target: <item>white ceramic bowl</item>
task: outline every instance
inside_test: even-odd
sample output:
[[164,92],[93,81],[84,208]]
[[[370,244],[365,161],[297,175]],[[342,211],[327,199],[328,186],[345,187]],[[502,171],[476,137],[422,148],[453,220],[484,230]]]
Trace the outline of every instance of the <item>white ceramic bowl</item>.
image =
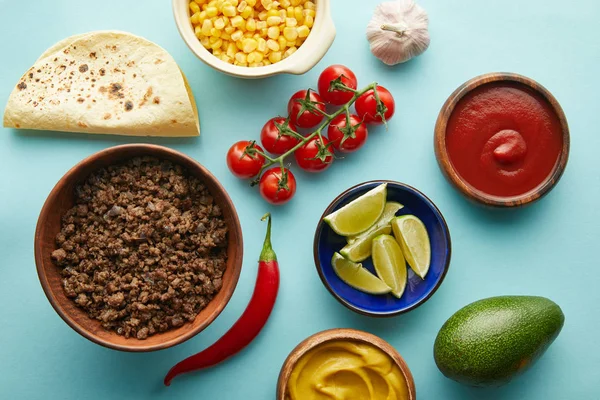
[[214,56],[202,46],[195,34],[190,19],[189,0],[172,0],[173,11],[177,27],[183,39],[195,55],[206,64],[220,71],[233,76],[250,79],[261,78],[283,73],[298,74],[304,74],[319,62],[331,46],[335,38],[336,32],[330,12],[330,0],[316,0],[316,15],[314,24],[308,37],[296,52],[287,58],[277,63],[261,67],[242,67],[227,63]]

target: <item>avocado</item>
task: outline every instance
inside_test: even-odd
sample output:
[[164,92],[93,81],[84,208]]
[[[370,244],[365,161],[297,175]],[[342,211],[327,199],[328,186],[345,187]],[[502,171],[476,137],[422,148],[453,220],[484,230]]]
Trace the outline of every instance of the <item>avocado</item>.
[[439,332],[434,345],[434,359],[441,372],[447,377],[461,383],[476,386],[499,386],[509,382],[512,378],[523,372],[541,356],[558,336],[564,324],[564,314],[559,306],[547,298],[531,296],[501,296],[479,300],[461,309],[448,319]]

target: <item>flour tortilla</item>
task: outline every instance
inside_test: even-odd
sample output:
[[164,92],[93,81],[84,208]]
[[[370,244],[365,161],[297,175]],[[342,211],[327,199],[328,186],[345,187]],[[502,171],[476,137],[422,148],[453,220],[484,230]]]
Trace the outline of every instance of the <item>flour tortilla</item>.
[[4,126],[14,128],[141,136],[199,136],[199,123],[197,110],[193,95],[185,77],[171,56],[157,45],[140,37],[124,32],[98,31],[78,35],[65,39],[48,49],[24,75],[11,94],[4,115]]

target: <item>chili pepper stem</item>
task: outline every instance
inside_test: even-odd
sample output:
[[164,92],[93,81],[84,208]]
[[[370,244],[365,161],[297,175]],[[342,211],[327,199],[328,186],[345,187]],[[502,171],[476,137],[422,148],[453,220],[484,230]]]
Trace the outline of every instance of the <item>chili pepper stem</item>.
[[267,229],[265,238],[262,250],[259,258],[259,262],[266,262],[277,261],[276,254],[272,248],[271,241],[271,213],[266,213],[261,219],[262,221],[267,220]]

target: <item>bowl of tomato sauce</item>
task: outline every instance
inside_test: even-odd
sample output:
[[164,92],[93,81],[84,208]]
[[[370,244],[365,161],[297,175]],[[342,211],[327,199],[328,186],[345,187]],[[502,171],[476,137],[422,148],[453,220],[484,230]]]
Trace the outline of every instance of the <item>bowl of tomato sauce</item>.
[[460,86],[448,99],[441,110],[436,124],[434,145],[437,159],[442,171],[451,184],[468,198],[484,205],[496,207],[518,207],[537,201],[545,195],[557,184],[565,169],[569,157],[570,137],[566,116],[556,98],[545,88],[534,80],[520,75],[508,73],[492,73],[476,77]]

